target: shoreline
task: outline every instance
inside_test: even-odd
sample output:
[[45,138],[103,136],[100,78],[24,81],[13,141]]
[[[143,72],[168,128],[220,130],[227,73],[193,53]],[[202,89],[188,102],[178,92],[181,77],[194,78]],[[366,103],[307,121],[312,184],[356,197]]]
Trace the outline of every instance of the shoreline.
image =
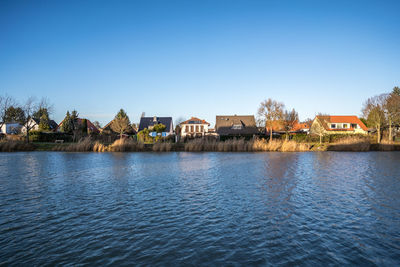
[[8,147],[4,146],[0,146],[0,152],[27,152],[31,151],[40,152],[128,152],[238,152],[236,153],[245,152],[328,152],[332,151],[337,152],[377,152],[400,151],[400,143],[390,144],[382,144],[358,143],[348,144],[324,143],[320,144],[310,143],[299,143],[291,142],[292,147],[284,148],[285,141],[280,143],[281,147],[269,147],[267,142],[263,147],[256,147],[251,141],[239,142],[216,142],[208,146],[203,144],[199,146],[195,144],[185,143],[164,143],[146,144],[138,143],[113,145],[115,144],[86,143],[85,142],[60,144],[54,143],[39,143],[5,142],[2,144],[8,144]]

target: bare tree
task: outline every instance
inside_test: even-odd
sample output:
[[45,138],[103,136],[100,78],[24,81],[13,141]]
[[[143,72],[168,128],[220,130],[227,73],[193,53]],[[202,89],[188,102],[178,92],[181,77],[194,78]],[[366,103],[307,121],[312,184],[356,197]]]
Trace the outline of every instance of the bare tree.
[[120,110],[116,116],[115,117],[111,125],[112,130],[120,134],[120,140],[122,137],[123,133],[124,133],[131,128],[129,117],[123,109],[120,109]]
[[284,104],[280,102],[278,102],[269,98],[261,103],[259,108],[258,111],[258,120],[268,129],[269,127],[270,133],[270,143],[272,140],[272,134],[274,123],[281,123],[283,119],[283,116]]
[[325,128],[324,128],[322,119],[318,119],[320,118],[320,115],[318,115],[314,120],[311,125],[310,129],[310,133],[318,135],[319,137],[320,144],[322,143],[322,139],[325,134]]
[[6,122],[6,118],[7,110],[12,106],[16,103],[15,102],[13,98],[9,96],[5,95],[4,96],[0,96],[0,130]]
[[286,135],[286,140],[290,139],[289,138],[289,131],[291,131],[294,127],[297,122],[298,122],[299,118],[298,114],[295,110],[295,109],[290,110],[292,111],[285,110],[284,114],[283,115],[283,127],[285,131]]
[[370,98],[364,103],[362,111],[364,118],[368,118],[367,119],[368,124],[376,128],[377,134],[377,143],[380,143],[381,139],[381,132],[382,128],[384,125],[386,120],[385,115],[385,105],[387,97],[387,95],[386,94],[382,94]]
[[34,114],[37,110],[37,105],[34,97],[29,97],[26,101],[22,108],[24,112],[25,117],[23,123],[24,128],[25,126],[26,134],[26,140],[29,144],[29,134],[30,130],[34,127],[34,123],[31,123],[31,119],[32,119]]
[[386,97],[385,105],[384,106],[387,122],[389,129],[389,142],[393,141],[393,127],[394,123],[395,125],[400,123],[400,96],[396,91],[396,86],[393,90],[393,92]]

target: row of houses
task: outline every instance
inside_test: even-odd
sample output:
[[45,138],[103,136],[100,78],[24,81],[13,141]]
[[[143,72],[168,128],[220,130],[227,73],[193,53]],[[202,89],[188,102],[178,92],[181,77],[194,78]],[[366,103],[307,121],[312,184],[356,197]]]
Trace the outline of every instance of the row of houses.
[[[256,121],[254,115],[217,115],[215,123],[215,129],[210,127],[211,124],[205,120],[194,117],[180,123],[178,128],[174,129],[173,121],[172,117],[142,117],[138,127],[133,127],[127,130],[126,135],[133,135],[147,128],[151,136],[155,136],[159,135],[166,137],[175,134],[181,137],[203,137],[208,136],[231,137],[251,137],[255,135],[266,134],[270,134],[269,129],[257,127]],[[302,133],[319,134],[368,134],[368,129],[362,121],[356,116],[332,116],[316,116],[312,122],[295,122],[292,128],[289,132],[292,134]],[[15,133],[26,133],[26,128],[17,123],[5,123],[1,129],[2,133],[12,134]],[[87,119],[88,132],[95,133],[112,134],[113,132],[111,125],[113,120],[102,128],[98,129],[91,121]],[[52,120],[49,120],[50,131],[60,131],[63,121],[59,124]],[[279,123],[272,127],[273,134],[277,135],[285,133]],[[158,124],[165,124],[165,130],[161,133],[153,132],[153,127]],[[33,119],[29,122],[32,130],[38,130],[40,121]],[[80,117],[77,122],[84,121]]]

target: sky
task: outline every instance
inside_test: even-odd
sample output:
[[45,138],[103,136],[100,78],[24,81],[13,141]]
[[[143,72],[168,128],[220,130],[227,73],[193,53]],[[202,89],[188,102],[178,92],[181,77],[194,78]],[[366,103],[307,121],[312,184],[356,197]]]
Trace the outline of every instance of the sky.
[[400,85],[400,1],[367,0],[303,1],[269,0],[259,1],[246,0],[136,1],[37,1],[1,0],[0,5],[0,94],[12,96],[22,103],[30,96],[47,97],[54,106],[53,119],[60,123],[68,110],[76,109],[80,115],[103,125],[110,122],[121,107],[126,110],[132,122],[138,122],[143,111],[148,116],[172,116],[175,120],[195,116],[214,124],[216,115],[245,115],[256,114],[261,101],[271,98],[284,103],[287,108],[297,110],[301,120],[312,118],[319,112],[340,115],[359,115],[363,103],[368,97],[387,92]]

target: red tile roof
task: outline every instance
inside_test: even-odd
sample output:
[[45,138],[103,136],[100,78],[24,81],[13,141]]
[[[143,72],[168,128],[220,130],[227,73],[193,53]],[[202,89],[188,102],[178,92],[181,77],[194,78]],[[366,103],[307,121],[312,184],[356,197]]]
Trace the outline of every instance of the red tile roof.
[[209,123],[204,120],[202,120],[196,117],[191,117],[190,119],[180,123],[181,124],[189,124],[190,121],[198,121],[202,122],[199,124],[206,124],[210,125],[210,123]]
[[325,124],[328,123],[341,123],[358,124],[363,130],[368,131],[368,129],[362,121],[356,116],[333,116],[329,115],[327,116],[316,116],[320,121],[324,121],[326,123],[323,123],[326,130],[336,131],[349,130],[353,130],[353,128],[341,129],[332,129]]

